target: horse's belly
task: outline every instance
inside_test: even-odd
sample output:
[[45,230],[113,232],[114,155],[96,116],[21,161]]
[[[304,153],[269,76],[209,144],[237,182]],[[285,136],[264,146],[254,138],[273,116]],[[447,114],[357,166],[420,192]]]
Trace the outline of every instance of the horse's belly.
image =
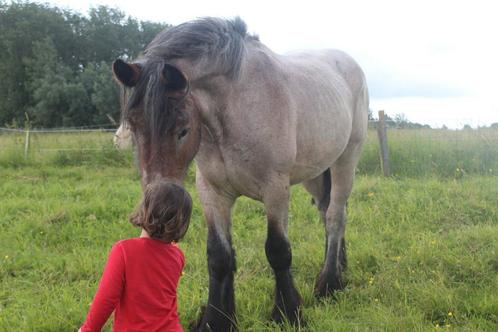
[[296,143],[297,152],[295,161],[290,174],[291,183],[294,184],[317,177],[327,169],[331,167],[344,151],[348,143],[352,128],[350,112],[337,113],[334,118],[322,118],[322,121],[315,121],[311,124],[310,121],[298,131]]
[[296,184],[316,177],[323,173],[326,170],[331,167],[344,150],[345,144],[340,146],[333,146],[329,152],[325,154],[318,156],[315,158],[310,158],[303,160],[296,160],[291,172],[290,176],[290,180],[291,184]]

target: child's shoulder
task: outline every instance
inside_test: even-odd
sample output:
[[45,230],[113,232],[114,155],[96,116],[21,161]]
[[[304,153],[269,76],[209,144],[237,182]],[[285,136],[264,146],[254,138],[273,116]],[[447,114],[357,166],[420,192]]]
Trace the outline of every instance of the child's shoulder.
[[135,237],[133,238],[123,239],[116,242],[114,246],[128,247],[145,246],[151,245],[149,246],[168,248],[174,248],[174,250],[180,250],[177,244],[172,242],[173,243],[169,243],[165,242],[155,239],[143,237]]
[[140,238],[130,238],[126,239],[122,239],[115,242],[113,246],[116,247],[126,248],[131,247],[137,246],[140,242]]

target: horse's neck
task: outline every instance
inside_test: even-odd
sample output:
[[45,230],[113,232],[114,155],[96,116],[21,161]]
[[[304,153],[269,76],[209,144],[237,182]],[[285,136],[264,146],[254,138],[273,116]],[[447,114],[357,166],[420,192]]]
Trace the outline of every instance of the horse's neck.
[[[228,77],[220,73],[212,72],[197,79],[194,86],[194,92],[203,124],[209,128],[212,136],[216,137],[223,134],[223,127],[230,126],[234,120],[239,126],[241,118],[245,118],[248,113],[254,114],[255,112],[262,111],[262,108],[254,108],[252,104],[255,98],[261,98],[261,96],[268,95],[263,89],[267,89],[271,80],[281,80],[283,72],[279,56],[258,42],[252,42],[247,45],[245,58],[241,66],[239,75],[234,78]],[[202,69],[198,66],[197,73],[208,72],[208,69]]]

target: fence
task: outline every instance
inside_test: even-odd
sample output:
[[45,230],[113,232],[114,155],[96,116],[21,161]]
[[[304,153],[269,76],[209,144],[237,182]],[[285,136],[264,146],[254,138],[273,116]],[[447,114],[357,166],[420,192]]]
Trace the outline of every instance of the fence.
[[457,178],[472,174],[498,176],[498,128],[486,128],[454,130],[442,129],[418,128],[414,129],[398,128],[392,124],[392,120],[385,121],[384,112],[379,111],[379,121],[372,121],[368,139],[363,152],[359,167],[360,173],[373,174],[383,174],[387,176],[440,176]]
[[46,164],[64,165],[93,164],[125,164],[130,158],[127,154],[115,150],[112,139],[116,129],[106,128],[73,127],[73,128],[39,129],[24,130],[20,129],[0,128],[0,165],[14,167],[27,165]]
[[[39,134],[50,134],[54,135],[67,134],[82,134],[89,133],[93,134],[98,133],[113,133],[116,129],[103,128],[95,129],[90,129],[91,125],[87,127],[59,128],[51,129],[22,129],[0,128],[0,135],[3,131],[3,133],[17,134],[23,136],[24,136],[24,155],[26,159],[29,155],[31,144],[32,136]],[[39,148],[36,150],[40,152],[47,151],[58,151],[83,150],[90,151],[101,150],[101,147],[97,147],[91,148],[87,147],[85,148],[81,146],[76,147],[62,148]],[[9,149],[8,147],[5,147],[1,150],[5,150]],[[16,147],[9,147],[15,151]],[[79,140],[82,137],[78,137]]]
[[[370,122],[368,136],[358,168],[358,174],[383,174],[387,176],[430,176],[459,177],[471,174],[498,176],[498,129],[478,129],[456,130],[434,129],[397,129],[380,114],[379,121]],[[75,128],[42,129],[30,130],[0,128],[0,166],[18,167],[24,165],[53,164],[57,166],[64,165],[133,165],[133,157],[131,152],[122,152],[115,149],[112,140],[115,129],[106,128],[102,129],[79,127]]]

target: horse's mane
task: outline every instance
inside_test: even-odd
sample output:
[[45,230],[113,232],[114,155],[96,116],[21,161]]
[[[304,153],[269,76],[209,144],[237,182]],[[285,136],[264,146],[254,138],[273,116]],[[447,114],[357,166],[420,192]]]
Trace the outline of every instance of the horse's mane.
[[233,77],[238,74],[245,51],[245,38],[256,38],[247,34],[247,28],[245,22],[238,17],[228,20],[208,17],[184,23],[174,27],[165,30],[158,34],[147,47],[144,53],[144,57],[152,59],[171,59],[184,58],[195,61],[203,57],[208,57],[211,67],[217,68],[221,74],[225,74]]
[[142,58],[138,60],[142,72],[141,77],[134,88],[129,93],[129,98],[123,113],[124,120],[133,119],[133,109],[143,102],[145,112],[144,119],[151,135],[152,144],[158,143],[161,133],[172,128],[179,114],[173,102],[166,98],[166,87],[161,81],[161,73],[165,63],[174,59],[183,58],[194,62],[202,58],[206,58],[209,67],[215,69],[217,73],[233,78],[238,77],[245,52],[245,39],[257,39],[257,37],[248,35],[245,22],[238,17],[228,20],[208,17],[184,23],[164,30],[157,35],[147,47]]

